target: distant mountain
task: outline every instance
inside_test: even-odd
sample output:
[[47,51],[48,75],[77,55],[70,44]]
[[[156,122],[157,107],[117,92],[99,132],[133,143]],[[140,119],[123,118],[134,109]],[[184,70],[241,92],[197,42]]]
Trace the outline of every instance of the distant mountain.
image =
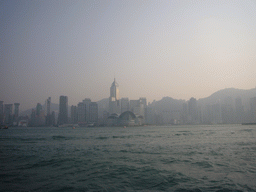
[[153,107],[155,110],[160,111],[170,111],[170,109],[173,111],[180,111],[182,108],[182,104],[185,103],[185,100],[182,100],[174,99],[170,97],[163,97],[161,100],[152,102],[149,106],[149,107]]
[[231,88],[226,88],[228,89],[223,89],[218,91],[214,93],[208,97],[204,98],[198,100],[198,104],[203,104],[203,105],[207,104],[210,105],[214,104],[218,102],[223,103],[225,100],[230,99],[233,101],[234,104],[235,100],[235,99],[240,97],[245,108],[249,108],[250,97],[251,98],[256,97],[256,88],[251,89],[247,90]]
[[[208,105],[212,105],[218,103],[222,104],[226,102],[227,100],[232,102],[234,106],[235,104],[235,99],[237,98],[241,98],[242,102],[243,105],[245,110],[248,110],[250,106],[250,98],[256,97],[256,88],[248,90],[238,89],[232,88],[228,88],[226,89],[220,90],[214,93],[208,97],[204,98],[198,100],[198,105],[204,106]],[[182,109],[182,104],[186,102],[187,101],[183,100],[174,99],[170,97],[163,97],[162,99],[158,101],[153,101],[150,105],[149,103],[149,107],[153,107],[156,111],[171,111],[169,110],[176,111],[181,111]]]

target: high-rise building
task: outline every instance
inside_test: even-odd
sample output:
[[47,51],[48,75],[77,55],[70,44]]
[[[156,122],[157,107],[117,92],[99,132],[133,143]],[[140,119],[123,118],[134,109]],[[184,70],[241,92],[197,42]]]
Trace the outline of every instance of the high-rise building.
[[0,101],[0,115],[3,114],[4,110],[3,101]]
[[37,103],[36,110],[36,115],[39,116],[40,115],[42,110],[43,110],[42,105],[39,103]]
[[12,113],[13,104],[5,104],[4,107],[4,117],[5,115],[4,122],[6,124],[12,124],[13,120],[13,111]]
[[66,96],[60,96],[59,103],[59,109],[58,124],[60,125],[69,123],[68,122],[68,97]]
[[139,99],[140,100],[130,100],[130,112],[131,110],[134,114],[142,116],[144,119],[145,117],[145,108],[143,102],[145,102],[144,98],[143,100]]
[[88,122],[90,121],[90,116],[89,118],[90,114],[89,116],[90,112],[90,108],[89,107],[91,103],[91,99],[87,98],[86,97],[83,101],[83,102],[85,105],[85,122],[89,123]]
[[244,108],[242,104],[242,99],[239,97],[235,99],[235,123],[243,123],[244,119]]
[[146,123],[151,124],[156,124],[155,117],[155,109],[154,111],[153,107],[147,107],[146,113],[147,119],[146,118]]
[[143,112],[143,115],[144,119],[147,120],[147,115],[146,117],[147,113],[146,114],[147,107],[147,101],[146,97],[142,97],[139,99],[141,104],[143,104],[142,108],[143,106],[142,114]]
[[51,108],[51,97],[48,97],[48,98],[45,103],[46,107],[46,115],[45,120],[46,120],[45,124],[48,126],[53,125],[53,118],[52,120],[53,117],[52,116],[50,106]]
[[180,123],[184,124],[188,123],[188,106],[187,102],[183,103],[182,105],[181,120],[182,122]]
[[255,123],[256,123],[256,97],[252,98],[250,100],[250,108],[251,118],[250,122]]
[[37,126],[37,122],[35,121],[37,121],[36,116],[36,110],[34,109],[32,109],[30,121],[29,125],[33,127],[33,126]]
[[98,106],[97,102],[91,102],[89,105],[89,122],[92,123],[97,123],[98,121]]
[[140,101],[138,100],[130,100],[130,111],[134,113],[135,113],[136,109],[134,109],[140,105]]
[[120,109],[119,96],[119,86],[114,77],[114,82],[112,84],[110,88],[109,106],[109,113],[111,114],[116,113],[120,113]]
[[213,110],[212,115],[212,120],[211,122],[215,124],[219,124],[222,123],[221,108],[221,104],[218,102],[217,102],[213,105],[212,106],[212,112]]
[[19,111],[19,107],[20,103],[14,103],[14,121],[18,124]]
[[129,99],[127,98],[121,98],[121,113],[126,112],[124,111],[129,111],[130,110],[129,105]]
[[4,111],[3,108],[4,110],[3,101],[0,101],[0,125],[4,124],[3,123]]
[[142,97],[139,99],[142,104],[143,104],[146,109],[147,105],[147,101],[146,97]]
[[197,124],[198,122],[198,114],[197,105],[197,101],[196,99],[192,97],[188,102],[188,122],[192,124]]
[[223,103],[222,101],[221,109],[222,123],[226,124],[230,124],[234,123],[234,115],[233,102],[233,98],[229,96],[229,97],[224,98]]
[[53,110],[51,115],[52,125],[55,125],[56,120],[55,119],[55,112]]
[[51,97],[47,97],[49,98],[46,100],[46,111],[48,117],[51,113],[50,107],[51,105]]
[[85,112],[86,114],[85,110],[86,112],[85,104],[83,102],[79,102],[77,106],[77,110],[78,122],[81,123],[83,122],[84,124],[86,121]]
[[77,109],[77,107],[73,105],[71,107],[71,122],[72,124],[76,124],[78,120]]

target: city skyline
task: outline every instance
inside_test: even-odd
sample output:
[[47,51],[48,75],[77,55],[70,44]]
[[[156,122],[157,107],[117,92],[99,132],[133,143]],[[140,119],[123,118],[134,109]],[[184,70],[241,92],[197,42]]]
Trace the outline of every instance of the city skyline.
[[[31,103],[32,107],[30,108],[22,108],[22,103],[18,103],[19,105],[19,110],[21,113],[30,109],[34,109],[38,108],[35,106],[39,104],[43,106],[44,106],[45,113],[48,114],[48,110],[49,110],[47,102],[49,102],[48,100],[50,99],[51,104],[58,104],[59,106],[59,99],[61,95],[56,98],[55,99],[56,102],[52,102],[51,99],[53,97],[49,97],[45,99],[42,101],[38,101],[32,104]],[[168,96],[164,96],[157,100],[158,99],[153,99],[153,101],[147,101],[147,104],[150,103],[154,102],[159,101],[167,97],[167,98],[171,98],[177,100],[181,100],[185,102],[188,102],[191,98],[195,98],[197,100],[208,98],[213,95],[220,91],[226,90],[230,89],[241,90],[247,91],[256,89],[256,86],[255,88],[249,89],[245,89],[229,88],[225,88],[217,91],[205,97],[201,98],[196,98],[192,96],[188,96],[189,99],[173,98],[175,97]],[[136,100],[139,98],[143,98],[145,97],[130,98],[126,96],[124,96],[119,98],[120,104],[120,106],[121,107],[121,103],[123,99],[134,100],[134,99]],[[14,105],[18,102],[14,101],[13,103],[10,102],[8,103],[3,100],[0,102],[3,102],[3,105],[11,105],[16,106]],[[71,104],[69,102],[68,106],[69,108],[73,106],[77,106],[82,101],[77,101],[77,103]],[[99,100],[92,100],[94,102],[99,102],[103,100],[109,100],[109,97],[104,97],[106,98],[102,98]],[[91,101],[91,98],[87,98],[85,97],[82,99],[83,101],[88,99]],[[121,108],[120,109],[120,113],[121,112]],[[69,96],[65,96],[68,97],[69,99]],[[112,82],[111,86],[113,84]],[[146,95],[145,98],[147,98]]]
[[[68,107],[68,96],[60,96],[58,108],[51,109],[51,97],[45,100],[45,106],[37,103],[36,108],[30,110],[30,114],[19,115],[19,107],[20,103],[14,103],[14,113],[13,110],[13,104],[5,104],[0,100],[0,125],[27,126],[61,126],[59,127],[75,125],[83,127],[92,126],[120,126],[125,125],[133,126],[146,124],[161,125],[171,124],[175,125],[182,124],[219,124],[256,123],[256,88],[251,90],[227,89],[221,90],[206,98],[198,100],[192,97],[187,101],[174,99],[169,97],[162,98],[160,101],[155,101],[147,106],[147,100],[144,96],[136,100],[130,100],[126,97],[120,99],[120,105],[111,106],[111,102],[119,102],[118,95],[118,85],[115,79],[111,85],[110,90],[110,98],[97,102],[91,102],[91,99],[87,98],[77,104]],[[109,99],[109,107],[107,104]],[[71,109],[71,113],[67,112]]]
[[1,2],[2,17],[1,22],[2,29],[0,35],[2,40],[0,73],[0,98],[5,104],[20,103],[20,111],[35,107],[36,103],[43,103],[47,97],[51,97],[51,103],[58,103],[59,95],[67,95],[69,99],[69,106],[74,105],[86,98],[91,98],[94,102],[109,97],[109,87],[114,77],[118,80],[120,92],[120,98],[128,96],[131,100],[146,97],[149,102],[168,96],[177,99],[189,100],[192,96],[197,99],[208,97],[215,92],[226,88],[249,89],[255,88],[256,83],[256,38],[254,34],[256,33],[255,1],[140,1],[66,1],[62,2],[54,1],[18,1],[12,0]]
[[252,123],[256,123],[256,88],[251,90],[227,89],[221,90],[206,98],[198,100],[192,96],[188,101],[175,99],[166,96],[159,101],[154,101],[148,104],[146,96],[135,100],[127,97],[119,98],[119,85],[114,77],[114,80],[110,87],[109,98],[107,103],[107,99],[96,102],[92,102],[90,98],[86,98],[81,102],[76,105],[68,106],[68,96],[60,95],[58,109],[52,109],[51,97],[46,98],[44,106],[37,102],[36,108],[30,110],[30,118],[27,114],[19,115],[19,109],[20,103],[14,103],[14,114],[13,111],[13,104],[4,104],[4,101],[0,101],[0,125],[27,126],[58,126],[62,127],[76,125],[81,127],[96,126],[132,126],[154,124],[162,125],[171,124],[175,125],[182,124],[217,124]]

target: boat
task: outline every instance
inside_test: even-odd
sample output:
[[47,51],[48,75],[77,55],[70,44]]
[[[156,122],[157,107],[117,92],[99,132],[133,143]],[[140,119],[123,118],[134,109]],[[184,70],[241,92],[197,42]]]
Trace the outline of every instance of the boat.
[[256,123],[242,123],[242,125],[256,125]]

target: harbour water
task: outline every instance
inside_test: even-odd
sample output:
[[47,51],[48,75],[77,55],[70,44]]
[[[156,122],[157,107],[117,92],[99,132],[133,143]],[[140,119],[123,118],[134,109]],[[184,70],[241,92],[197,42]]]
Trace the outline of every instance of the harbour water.
[[1,191],[256,191],[256,125],[245,126],[239,125],[224,125],[194,126],[161,126],[129,127],[125,128],[119,127],[71,128],[51,128],[47,127],[35,128],[11,128],[4,130],[0,130],[0,184]]

